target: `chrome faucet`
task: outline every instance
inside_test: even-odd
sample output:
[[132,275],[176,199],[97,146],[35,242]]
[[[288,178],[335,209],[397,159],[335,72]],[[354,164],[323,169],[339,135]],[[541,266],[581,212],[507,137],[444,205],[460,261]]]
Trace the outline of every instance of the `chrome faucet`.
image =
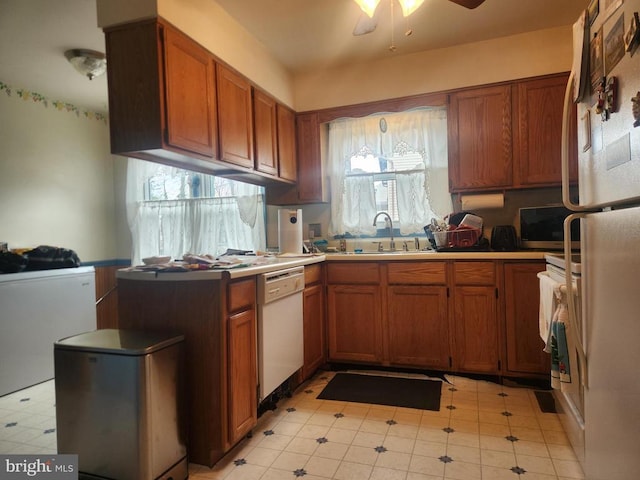
[[390,236],[390,248],[389,246],[390,251],[395,251],[395,244],[393,236],[393,225],[392,220],[390,216],[387,212],[381,211],[383,212],[378,212],[375,216],[373,222],[373,224],[374,228],[377,224],[377,220],[380,215],[386,216],[388,220],[389,224]]

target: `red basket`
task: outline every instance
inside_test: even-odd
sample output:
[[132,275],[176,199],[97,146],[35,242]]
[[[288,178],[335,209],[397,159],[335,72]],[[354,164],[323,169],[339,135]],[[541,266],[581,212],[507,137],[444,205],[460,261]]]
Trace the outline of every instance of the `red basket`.
[[481,230],[476,228],[462,227],[447,232],[447,241],[449,247],[462,248],[472,247],[476,245],[481,235]]

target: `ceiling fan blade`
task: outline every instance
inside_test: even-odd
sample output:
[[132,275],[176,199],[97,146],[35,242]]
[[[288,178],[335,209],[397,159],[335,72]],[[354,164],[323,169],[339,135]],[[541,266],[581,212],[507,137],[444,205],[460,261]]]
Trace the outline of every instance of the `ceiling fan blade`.
[[367,34],[372,32],[376,29],[377,25],[377,15],[372,18],[362,12],[354,28],[353,33],[354,36],[358,36]]
[[450,1],[457,4],[467,8],[470,9],[474,9],[483,3],[486,0],[448,0]]

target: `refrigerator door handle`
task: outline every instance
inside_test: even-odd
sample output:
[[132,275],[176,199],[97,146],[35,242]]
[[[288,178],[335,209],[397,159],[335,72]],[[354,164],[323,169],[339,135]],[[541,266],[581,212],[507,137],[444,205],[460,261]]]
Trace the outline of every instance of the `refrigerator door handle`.
[[575,300],[572,286],[573,282],[571,269],[569,265],[572,254],[571,246],[572,242],[571,233],[571,223],[575,220],[585,218],[586,213],[574,213],[566,217],[564,221],[564,251],[565,261],[569,262],[565,268],[565,276],[567,307],[570,327],[569,331],[577,351],[578,360],[580,367],[581,383],[588,389],[587,361],[584,346],[578,328],[583,329],[585,325],[579,325],[577,318]]

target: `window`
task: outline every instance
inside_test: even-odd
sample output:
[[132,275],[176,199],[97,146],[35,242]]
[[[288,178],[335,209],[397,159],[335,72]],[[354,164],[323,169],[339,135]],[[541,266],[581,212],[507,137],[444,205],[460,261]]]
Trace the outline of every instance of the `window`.
[[399,222],[396,172],[413,173],[424,171],[424,163],[421,155],[416,152],[395,153],[390,159],[376,156],[366,151],[351,157],[349,164],[349,169],[346,173],[346,177],[354,177],[371,175],[373,179],[375,205],[377,211],[386,211],[391,217],[394,222]]
[[434,217],[442,218],[453,209],[448,187],[448,173],[446,107],[420,109],[399,113],[374,115],[362,118],[340,119],[329,124],[329,169],[332,188],[330,233],[334,235],[346,235],[363,236],[376,235],[378,229],[385,229],[384,217],[380,217],[375,227],[372,222],[377,212],[386,211],[392,218],[395,228],[403,235],[422,234],[424,226]]
[[133,243],[132,264],[139,264],[142,258],[157,255],[168,255],[179,260],[186,253],[220,255],[229,249],[252,250],[264,250],[266,243],[264,204],[264,188],[227,179],[148,162],[130,159],[127,176],[127,214]]

